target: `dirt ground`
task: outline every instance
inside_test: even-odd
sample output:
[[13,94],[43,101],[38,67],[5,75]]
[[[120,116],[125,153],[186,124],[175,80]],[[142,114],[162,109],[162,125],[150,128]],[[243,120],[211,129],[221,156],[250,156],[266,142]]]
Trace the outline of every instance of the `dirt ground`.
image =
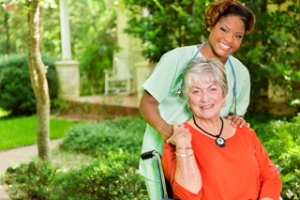
[[63,113],[65,114],[53,115],[51,116],[58,119],[65,119],[71,121],[77,121],[94,122],[98,122],[102,120],[109,119],[110,119],[110,117],[103,115],[84,114],[77,113]]

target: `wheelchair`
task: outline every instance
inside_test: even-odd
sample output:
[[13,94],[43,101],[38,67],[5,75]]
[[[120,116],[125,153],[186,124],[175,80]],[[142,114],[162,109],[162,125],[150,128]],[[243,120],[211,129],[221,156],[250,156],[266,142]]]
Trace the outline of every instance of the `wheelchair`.
[[146,160],[155,157],[159,174],[160,178],[159,181],[160,179],[161,194],[162,200],[180,200],[178,199],[168,198],[173,196],[173,194],[172,190],[171,185],[167,179],[165,178],[162,166],[161,160],[161,156],[157,151],[153,150],[151,151],[149,151],[142,154],[141,155],[142,160]]

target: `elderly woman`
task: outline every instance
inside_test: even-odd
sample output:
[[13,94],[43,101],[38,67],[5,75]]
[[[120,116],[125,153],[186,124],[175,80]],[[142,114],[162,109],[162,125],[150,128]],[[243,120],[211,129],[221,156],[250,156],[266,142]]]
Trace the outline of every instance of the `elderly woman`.
[[162,160],[164,172],[167,178],[170,182],[174,193],[173,197],[185,200],[208,199],[206,200],[223,199],[230,200],[237,199],[242,200],[253,199],[279,199],[282,186],[278,171],[276,167],[269,158],[267,153],[253,130],[246,126],[240,127],[233,127],[230,120],[220,117],[220,110],[226,103],[226,95],[228,90],[227,81],[223,66],[218,60],[212,59],[197,58],[192,61],[184,71],[184,81],[183,92],[187,100],[188,107],[193,113],[192,118],[182,125],[173,124],[174,132],[164,145],[164,149]]

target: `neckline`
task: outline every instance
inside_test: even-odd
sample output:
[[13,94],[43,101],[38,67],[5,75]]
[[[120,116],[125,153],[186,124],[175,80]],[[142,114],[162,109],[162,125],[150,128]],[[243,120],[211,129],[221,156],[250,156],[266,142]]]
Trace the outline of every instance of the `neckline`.
[[[202,133],[202,131],[199,131],[199,129],[191,124],[187,122],[183,123],[187,126],[188,126],[188,128],[193,130],[194,131],[198,133],[200,132]],[[235,128],[234,131],[233,135],[227,138],[226,137],[226,141],[233,139],[234,139],[237,134],[238,132],[239,134],[239,132],[238,128]],[[200,133],[201,137],[202,137],[210,139],[216,139],[213,137],[211,137],[206,134],[201,134]]]
[[218,135],[214,135],[206,131],[198,125],[196,121],[194,115],[193,117],[193,121],[196,127],[199,129],[204,133],[210,136],[215,138],[219,138],[221,136],[223,129],[224,123],[222,118],[220,117],[221,122],[221,126],[220,131]]

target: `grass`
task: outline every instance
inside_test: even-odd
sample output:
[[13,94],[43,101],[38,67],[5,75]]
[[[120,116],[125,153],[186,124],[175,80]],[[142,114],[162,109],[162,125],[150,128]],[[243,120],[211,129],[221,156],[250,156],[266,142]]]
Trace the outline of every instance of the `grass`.
[[[35,115],[27,117],[10,118],[6,118],[0,119],[0,138],[1,136],[0,145],[0,150],[5,150],[13,148],[35,144],[37,140],[37,118]],[[64,133],[72,126],[79,122],[72,122],[65,120],[50,118],[50,139],[56,139],[64,137]]]

